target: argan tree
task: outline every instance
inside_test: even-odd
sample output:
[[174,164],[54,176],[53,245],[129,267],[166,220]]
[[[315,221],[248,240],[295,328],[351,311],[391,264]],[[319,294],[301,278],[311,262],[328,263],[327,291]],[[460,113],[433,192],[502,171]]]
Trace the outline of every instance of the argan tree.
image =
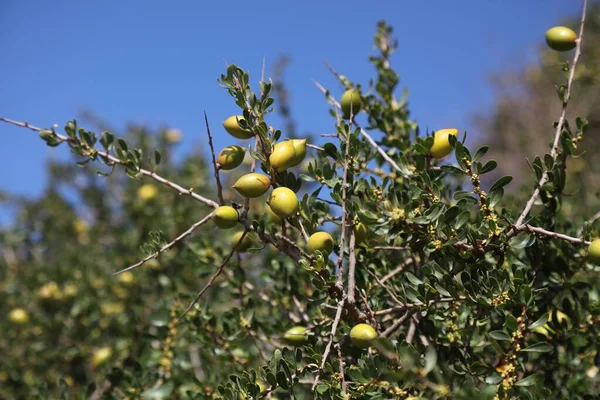
[[[196,158],[179,165],[171,158],[170,145],[147,135],[122,139],[109,132],[96,133],[70,120],[62,132],[8,119],[0,120],[38,132],[48,146],[68,146],[79,160],[84,183],[79,191],[89,212],[88,225],[81,222],[75,208],[56,193],[22,209],[16,229],[3,233],[2,250],[7,322],[2,324],[2,396],[48,397],[225,399],[276,398],[362,399],[523,398],[590,398],[600,392],[598,372],[600,242],[594,242],[595,220],[579,226],[560,212],[568,162],[589,141],[587,120],[566,114],[582,46],[586,6],[578,34],[565,28],[547,33],[549,46],[560,51],[574,49],[573,61],[563,64],[557,99],[559,106],[548,153],[533,160],[532,188],[523,198],[502,196],[512,177],[504,176],[484,187],[483,180],[498,164],[485,156],[489,148],[467,149],[464,132],[450,126],[423,133],[411,119],[406,99],[395,96],[400,80],[389,61],[397,46],[389,26],[380,22],[375,39],[377,53],[370,57],[377,73],[367,88],[331,69],[341,84],[340,96],[316,83],[330,109],[335,132],[317,144],[290,137],[269,122],[276,105],[272,82],[263,78],[253,87],[250,74],[234,64],[217,81],[232,98],[231,117],[217,127],[204,115],[211,157],[206,164]],[[240,141],[223,149],[213,149],[213,135],[229,135]],[[63,180],[75,186],[77,181],[58,170],[52,188]],[[141,259],[131,259],[140,241]],[[91,177],[97,168],[108,178]],[[135,194],[137,181],[147,182]],[[65,243],[68,233],[78,241]]]

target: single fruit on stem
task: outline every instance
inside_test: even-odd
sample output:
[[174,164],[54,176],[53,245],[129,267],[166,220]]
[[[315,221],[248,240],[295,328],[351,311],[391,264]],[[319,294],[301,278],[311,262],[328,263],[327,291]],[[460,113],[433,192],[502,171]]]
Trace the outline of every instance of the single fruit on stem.
[[259,197],[265,193],[266,193],[269,188],[270,184],[270,179],[265,175],[257,173],[249,173],[239,178],[233,186],[234,189],[243,196],[249,198],[254,198]]
[[370,346],[373,339],[377,338],[377,334],[374,328],[367,324],[361,323],[353,327],[350,333],[350,339],[354,346],[359,348],[364,349]]
[[302,345],[308,342],[308,336],[306,328],[302,326],[295,326],[286,331],[284,335],[284,339],[288,344],[297,346]]
[[213,217],[213,221],[218,228],[224,229],[228,229],[232,228],[236,226],[239,218],[238,213],[233,207],[229,206],[221,206],[216,209]]
[[236,138],[241,139],[248,139],[254,137],[253,132],[242,129],[239,125],[238,120],[242,120],[245,118],[240,115],[233,115],[226,119],[223,123],[225,130],[231,135]]
[[290,139],[286,141],[282,142],[275,145],[272,152],[269,157],[269,162],[272,168],[273,168],[277,171],[283,171],[292,166],[296,156],[296,151],[293,143]]
[[325,253],[330,254],[333,250],[334,245],[334,241],[331,235],[327,232],[321,232],[323,231],[315,233],[309,237],[307,245],[309,253],[313,254],[318,250]]
[[14,308],[9,314],[9,319],[12,323],[20,325],[26,324],[30,320],[29,315],[27,311],[22,308]]
[[253,242],[252,240],[249,236],[249,234],[246,234],[246,235],[242,241],[238,244],[239,241],[244,231],[240,231],[235,233],[232,237],[232,245],[235,246],[235,250],[238,252],[245,252],[252,246]]
[[296,213],[298,209],[298,200],[296,194],[290,189],[286,187],[278,187],[272,191],[269,201],[269,205],[272,211],[281,218],[286,218]]
[[356,246],[362,243],[366,238],[368,233],[368,229],[366,225],[361,222],[359,222],[354,224],[353,228],[355,237],[355,244]]
[[245,148],[236,145],[232,145],[222,149],[218,156],[217,161],[221,170],[231,170],[237,168],[243,162],[245,154]]
[[158,191],[157,187],[151,184],[143,184],[138,190],[137,195],[138,193],[138,198],[144,202],[150,201],[156,197]]
[[348,89],[342,96],[340,101],[343,117],[346,119],[350,118],[350,114],[357,115],[361,111],[362,105],[362,101],[361,96],[359,91],[355,89]]
[[600,239],[596,239],[591,242],[591,243],[588,248],[588,260],[592,263],[596,265],[600,265]]
[[112,350],[111,348],[107,346],[108,347],[104,347],[97,350],[93,353],[92,362],[93,367],[97,367],[105,363],[109,360],[112,355]]
[[270,216],[274,223],[279,224],[281,224],[283,220],[276,214],[273,211],[267,203],[266,206],[267,214]]
[[557,26],[548,30],[545,35],[546,41],[548,46],[554,50],[562,52],[571,50],[575,48],[577,43],[577,35],[574,31],[569,28],[562,26]]
[[430,150],[431,156],[437,159],[442,158],[446,156],[452,151],[452,147],[449,141],[449,136],[454,134],[454,136],[458,135],[458,130],[453,128],[448,129],[442,129],[435,131],[434,136],[434,141],[432,146]]
[[294,146],[296,153],[292,166],[296,166],[300,164],[304,159],[306,155],[306,151],[307,145],[306,147],[307,140],[305,139],[293,139],[292,142]]

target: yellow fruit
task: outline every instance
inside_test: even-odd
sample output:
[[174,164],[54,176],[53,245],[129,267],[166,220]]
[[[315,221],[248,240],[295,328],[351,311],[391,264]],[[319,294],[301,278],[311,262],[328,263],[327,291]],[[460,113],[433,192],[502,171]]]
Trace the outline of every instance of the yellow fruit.
[[29,315],[27,311],[22,308],[14,308],[9,314],[9,320],[15,324],[21,325],[25,324],[30,321],[29,320]]
[[228,229],[232,228],[236,226],[239,218],[238,213],[233,207],[229,206],[221,206],[216,209],[214,214],[213,221],[218,228],[224,229]]
[[232,245],[235,246],[235,250],[239,252],[244,252],[248,250],[252,245],[253,244],[252,240],[249,236],[249,234],[246,234],[246,235],[239,245],[238,243],[244,231],[240,231],[235,233],[232,237]]
[[124,307],[121,303],[111,302],[109,303],[102,303],[101,306],[101,310],[104,315],[106,315],[110,316],[122,314],[124,311]]
[[111,358],[112,354],[112,350],[110,347],[106,346],[97,350],[93,353],[92,362],[93,367],[97,367],[104,364],[105,363]]
[[458,133],[457,129],[452,128],[450,129],[440,129],[434,133],[434,141],[430,151],[432,156],[437,159],[442,158],[446,156],[452,151],[452,147],[449,141],[449,136],[452,135],[456,136]]
[[349,118],[351,113],[356,116],[360,111],[362,107],[362,101],[359,90],[354,89],[347,90],[342,96],[340,102],[344,118]]
[[165,138],[168,142],[172,143],[176,143],[180,141],[182,135],[182,131],[178,129],[174,128],[170,129],[165,132]]
[[296,156],[296,151],[293,142],[290,140],[279,143],[273,147],[273,150],[269,158],[269,162],[272,168],[278,171],[283,171],[292,166]]
[[236,145],[232,145],[224,148],[219,154],[217,159],[220,169],[225,170],[231,170],[238,167],[243,162],[245,154],[245,148]]
[[355,246],[356,246],[362,243],[366,238],[368,233],[368,229],[366,225],[365,225],[361,222],[357,222],[353,227],[355,238]]
[[362,323],[353,327],[350,333],[350,339],[354,346],[362,349],[366,348],[370,346],[373,339],[377,338],[377,334],[374,328],[367,324]]
[[600,265],[600,239],[596,239],[591,242],[591,243],[588,249],[588,258],[589,262],[594,263],[592,264]]
[[332,237],[329,233],[325,232],[317,232],[309,237],[308,242],[308,249],[309,253],[314,253],[318,250],[329,254],[333,251],[334,241]]
[[269,201],[269,205],[272,211],[281,218],[286,218],[293,215],[297,212],[299,206],[297,197],[295,193],[290,189],[285,187],[278,187],[272,191]]
[[240,115],[233,115],[226,119],[223,123],[225,130],[231,135],[236,138],[241,139],[247,139],[251,138],[255,135],[250,131],[243,130],[238,124],[238,120],[242,120],[245,118]]
[[301,163],[304,159],[306,155],[306,147],[307,149],[306,143],[307,143],[306,139],[293,139],[292,141],[295,149],[296,155],[293,161],[292,167],[293,166],[295,166]]
[[120,274],[119,274],[117,279],[122,283],[126,285],[133,283],[134,279],[134,274],[130,271],[126,271]]
[[78,235],[83,235],[87,234],[89,230],[89,226],[86,221],[83,220],[78,218],[73,222],[73,226]]
[[45,284],[38,289],[38,297],[43,300],[53,299],[56,300],[61,298],[62,294],[56,282],[51,281]]
[[255,198],[260,196],[267,192],[269,188],[270,184],[270,180],[268,176],[262,174],[256,173],[249,173],[239,178],[233,186],[234,189],[243,196],[249,198]]
[[548,30],[545,35],[546,41],[549,47],[557,51],[568,51],[574,49],[576,46],[577,34],[572,30],[566,27],[562,26],[557,26]]
[[295,326],[286,331],[285,336],[284,334],[284,339],[288,344],[298,346],[304,344],[308,342],[308,337],[306,328],[302,326]]
[[269,206],[267,203],[266,206],[267,214],[270,216],[274,223],[279,224],[283,223],[282,222],[282,219],[276,214],[275,214]]
[[156,186],[155,186],[151,184],[143,184],[138,190],[138,198],[143,201],[149,201],[155,198],[157,194],[158,190],[157,190]]

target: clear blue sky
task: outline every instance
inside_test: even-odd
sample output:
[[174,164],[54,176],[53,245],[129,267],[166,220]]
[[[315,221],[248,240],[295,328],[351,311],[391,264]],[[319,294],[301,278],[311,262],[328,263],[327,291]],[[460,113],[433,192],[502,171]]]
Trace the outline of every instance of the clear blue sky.
[[[322,63],[326,60],[350,79],[365,85],[374,72],[367,58],[371,51],[377,20],[385,19],[393,26],[401,44],[392,62],[401,75],[401,86],[410,88],[409,100],[413,118],[424,128],[434,129],[450,126],[466,129],[473,135],[471,116],[490,107],[493,99],[487,79],[490,72],[517,68],[535,60],[537,50],[543,43],[545,31],[568,15],[578,15],[582,2],[573,0],[448,0],[344,1],[121,1],[36,1],[0,0],[0,116],[29,122],[45,128],[56,122],[61,126],[85,107],[103,117],[113,126],[122,128],[126,122],[141,122],[156,126],[164,123],[184,131],[183,149],[189,149],[206,139],[201,112],[206,110],[212,122],[218,148],[232,141],[218,123],[237,110],[227,93],[217,85],[216,78],[225,71],[224,61],[237,64],[250,71],[253,82],[258,82],[263,55],[267,60],[267,72],[277,56],[283,53],[291,55],[293,61],[285,76],[292,98],[293,114],[301,131],[329,132],[332,125],[323,96],[310,81],[314,78],[339,95],[342,89]],[[0,123],[0,190],[31,196],[39,195],[46,185],[45,160],[49,157],[68,157],[68,150],[61,148],[48,149],[35,133]]]

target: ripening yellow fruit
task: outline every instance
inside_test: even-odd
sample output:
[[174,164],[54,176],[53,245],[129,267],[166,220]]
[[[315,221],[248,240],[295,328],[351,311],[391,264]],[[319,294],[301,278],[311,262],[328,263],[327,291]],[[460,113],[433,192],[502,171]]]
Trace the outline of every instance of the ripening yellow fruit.
[[359,91],[355,89],[348,89],[342,96],[340,100],[343,117],[347,119],[350,118],[350,114],[357,115],[361,111],[362,105],[362,101],[361,96]]
[[112,355],[112,351],[111,347],[107,346],[99,349],[94,352],[92,358],[92,364],[95,368],[96,367],[100,366],[107,362],[111,357]]
[[172,143],[176,143],[180,141],[183,133],[180,129],[172,128],[168,129],[165,133],[165,137],[166,141]]
[[267,203],[266,206],[267,213],[273,221],[273,222],[277,224],[281,224],[282,223],[282,219],[276,214],[273,211]]
[[588,258],[589,262],[594,263],[592,264],[600,265],[600,239],[596,239],[591,242],[591,243],[588,248]]
[[272,191],[269,201],[269,205],[272,211],[281,218],[286,218],[293,215],[297,212],[299,206],[297,197],[295,193],[291,189],[284,187],[278,187]]
[[28,323],[30,318],[28,312],[22,308],[14,308],[9,314],[9,319],[12,323],[16,324],[21,325]]
[[134,274],[130,271],[126,271],[119,274],[117,279],[122,283],[126,285],[132,284],[134,281]]
[[290,140],[288,140],[283,142],[279,143],[273,147],[273,150],[269,158],[269,162],[272,168],[278,171],[283,171],[291,167],[295,159],[296,155],[296,151],[293,142]]
[[225,130],[231,135],[236,138],[241,139],[248,139],[253,137],[255,135],[251,131],[247,131],[241,128],[238,123],[238,120],[242,120],[245,118],[240,115],[233,115],[226,119],[223,123]]
[[248,250],[252,245],[253,244],[252,240],[249,236],[249,234],[246,234],[246,235],[242,241],[238,244],[239,241],[244,231],[240,231],[235,233],[232,237],[232,241],[231,242],[237,252],[244,252]]
[[363,349],[369,347],[374,339],[378,336],[374,328],[367,324],[362,323],[353,327],[350,333],[350,339],[354,346]]
[[151,184],[144,184],[139,188],[137,193],[139,199],[145,202],[154,199],[156,196],[158,191],[157,187]]
[[368,229],[366,225],[361,222],[357,222],[353,227],[355,238],[355,246],[356,246],[362,243],[366,238],[368,233]]
[[225,170],[231,170],[237,168],[243,162],[245,154],[245,148],[236,145],[232,145],[222,149],[218,156],[217,161],[220,169]]
[[450,135],[458,136],[458,130],[453,128],[448,129],[442,129],[435,131],[434,136],[434,141],[430,151],[432,156],[437,159],[443,158],[449,154],[452,150],[452,146],[450,145],[449,138]]
[[548,30],[545,35],[546,41],[549,47],[554,50],[563,52],[571,50],[576,47],[577,34],[572,30],[566,27],[562,26],[557,26]]
[[259,197],[265,193],[266,193],[269,188],[270,184],[270,179],[265,175],[257,173],[249,173],[239,178],[233,186],[234,189],[243,196],[249,198],[254,198]]
[[238,213],[233,207],[229,206],[221,206],[216,209],[213,217],[213,221],[218,228],[224,229],[228,229],[232,228],[236,226],[239,218]]
[[307,141],[306,139],[292,139],[292,142],[294,146],[296,154],[295,158],[294,158],[292,166],[296,166],[300,164],[304,159],[306,155]]
[[307,343],[308,341],[307,329],[302,326],[295,326],[286,331],[284,335],[284,339],[288,344],[298,346]]
[[334,241],[331,235],[327,232],[317,232],[309,237],[307,246],[310,254],[314,253],[318,250],[325,253],[330,254],[333,250],[334,245]]

